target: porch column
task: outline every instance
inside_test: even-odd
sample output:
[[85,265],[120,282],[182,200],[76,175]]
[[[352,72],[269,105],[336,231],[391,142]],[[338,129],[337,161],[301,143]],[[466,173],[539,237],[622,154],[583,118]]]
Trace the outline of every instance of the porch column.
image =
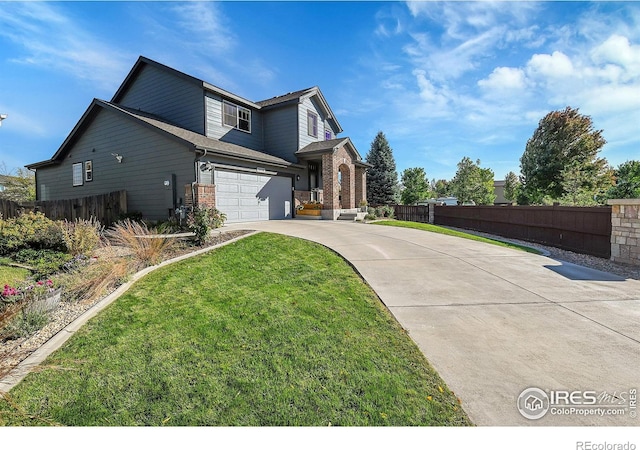
[[338,200],[339,186],[337,176],[337,168],[334,164],[334,154],[330,152],[322,155],[323,199],[322,209],[327,210],[335,210],[339,209],[339,198]]
[[362,167],[355,167],[355,199],[356,207],[359,207],[362,200],[366,200],[366,169]]

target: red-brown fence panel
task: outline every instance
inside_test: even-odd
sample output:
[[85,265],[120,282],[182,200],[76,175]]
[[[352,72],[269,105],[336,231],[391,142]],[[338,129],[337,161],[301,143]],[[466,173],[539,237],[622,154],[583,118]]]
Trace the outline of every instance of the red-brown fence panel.
[[485,232],[505,237],[539,243],[580,253],[609,258],[611,254],[611,206],[597,207],[524,206],[435,206],[435,224]]

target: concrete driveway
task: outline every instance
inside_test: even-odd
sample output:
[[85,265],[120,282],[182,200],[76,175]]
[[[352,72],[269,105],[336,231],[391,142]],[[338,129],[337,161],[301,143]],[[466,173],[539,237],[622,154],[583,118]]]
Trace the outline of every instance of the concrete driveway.
[[[249,228],[295,236],[320,243],[338,252],[356,268],[406,330],[448,385],[462,400],[462,405],[477,425],[636,425],[640,425],[632,400],[640,384],[640,282],[543,257],[487,244],[417,230],[344,222],[290,220],[232,225],[224,228]],[[539,419],[524,418],[520,408],[530,417],[546,413]]]

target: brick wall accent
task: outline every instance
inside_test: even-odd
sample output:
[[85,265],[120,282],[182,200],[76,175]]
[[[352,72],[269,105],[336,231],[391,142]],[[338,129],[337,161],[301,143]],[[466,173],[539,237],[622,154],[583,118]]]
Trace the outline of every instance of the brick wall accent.
[[636,265],[640,265],[640,199],[614,199],[607,202],[612,208],[611,219],[612,223],[611,246],[611,261]]
[[[326,153],[322,155],[323,200],[323,210],[329,210],[350,209],[357,208],[361,200],[366,199],[366,173],[364,168],[354,166],[352,157],[344,146],[339,148],[331,153]],[[339,200],[340,186],[338,182],[338,172],[341,168],[343,172],[342,178],[346,184],[346,188],[343,193],[342,205]]]
[[359,207],[362,200],[366,200],[366,169],[362,167],[355,167],[355,202],[357,207]]
[[322,168],[323,186],[324,198],[323,209],[333,210],[335,209],[339,209],[339,204],[338,193],[335,185],[337,178],[337,166],[334,170],[334,156],[332,153],[322,154]]
[[192,186],[189,184],[185,185],[185,206],[198,206],[212,208],[216,208],[215,189],[215,185],[209,184],[197,184],[194,185],[193,190],[195,193],[195,203],[192,197]]

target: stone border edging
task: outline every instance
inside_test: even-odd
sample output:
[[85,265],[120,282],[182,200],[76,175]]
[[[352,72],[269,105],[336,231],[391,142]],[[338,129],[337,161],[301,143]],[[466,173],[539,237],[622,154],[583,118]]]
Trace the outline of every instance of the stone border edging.
[[134,283],[155,270],[179,261],[203,254],[238,241],[239,240],[260,233],[260,231],[252,231],[245,234],[216,245],[202,249],[164,261],[154,266],[147,267],[132,275],[128,281],[88,309],[73,321],[62,329],[21,362],[0,380],[0,393],[7,393],[20,382],[36,367],[61,346],[89,320],[116,300],[130,288]]

